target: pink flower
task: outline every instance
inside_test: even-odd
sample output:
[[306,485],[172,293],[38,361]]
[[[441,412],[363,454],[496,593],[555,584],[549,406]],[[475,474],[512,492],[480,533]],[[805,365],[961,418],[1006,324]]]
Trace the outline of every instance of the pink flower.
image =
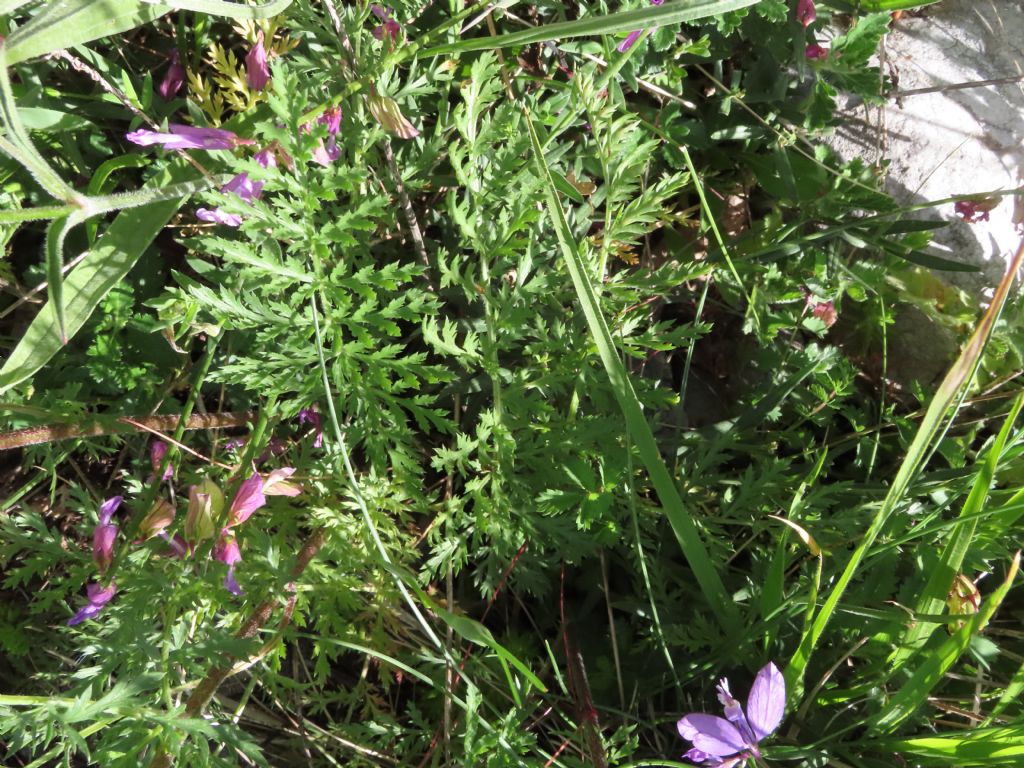
[[293,497],[301,493],[301,487],[287,480],[297,471],[291,467],[285,467],[271,471],[263,483],[263,492],[265,496],[278,495]]
[[165,101],[169,101],[175,97],[183,84],[186,75],[184,67],[180,64],[179,57],[179,50],[173,49],[170,55],[170,64],[163,80],[157,88],[157,92]]
[[383,40],[388,37],[392,43],[396,41],[401,31],[401,25],[391,17],[391,13],[390,9],[386,10],[380,6],[371,3],[370,9],[373,14],[384,23],[372,29],[373,36],[378,40]]
[[196,217],[201,220],[213,223],[219,223],[227,226],[236,227],[240,226],[243,220],[240,215],[227,213],[217,208],[212,209],[200,208],[196,212]]
[[197,149],[210,150],[231,149],[242,144],[254,144],[253,140],[241,138],[231,131],[215,128],[190,126],[178,124],[170,124],[168,133],[140,129],[126,135],[127,140],[142,146],[158,144],[168,149]]
[[267,52],[264,46],[264,33],[261,29],[258,34],[257,41],[245,58],[247,82],[250,88],[258,92],[265,89],[270,79]]
[[266,500],[263,491],[263,481],[259,474],[255,472],[242,483],[231,505],[227,523],[229,528],[243,523],[257,510],[266,504]]
[[837,320],[837,312],[833,301],[827,301],[814,303],[811,309],[812,316],[822,321],[827,329],[832,327]]
[[123,497],[116,496],[105,501],[101,506],[99,512],[99,523],[95,528],[93,534],[93,559],[98,571],[102,574],[106,572],[113,560],[113,551],[119,529],[116,525],[110,523],[111,518],[123,501]]
[[810,43],[805,50],[805,58],[812,61],[823,60],[827,58],[829,54],[829,50],[816,43]]
[[989,212],[999,205],[1001,200],[998,196],[980,199],[959,201],[955,203],[955,212],[964,222],[973,224],[990,220]]
[[340,107],[330,107],[317,118],[317,124],[326,125],[328,133],[328,140],[326,147],[322,139],[318,144],[313,154],[313,161],[324,166],[328,166],[340,156],[340,149],[337,145],[336,136],[339,131],[342,117],[342,111]]
[[802,24],[805,29],[816,20],[816,8],[813,0],[798,0],[796,11],[796,19]]
[[[159,470],[168,449],[167,444],[160,440],[156,440],[151,444],[150,451],[150,459],[153,472],[152,479]],[[172,463],[168,462],[167,466],[161,478],[162,482],[171,479],[174,471]]]
[[87,595],[88,603],[82,608],[67,622],[67,626],[74,626],[98,615],[106,604],[111,600],[116,592],[116,584],[112,581],[106,589],[95,583],[87,584]]
[[[641,30],[636,30],[629,33],[629,35],[617,46],[617,50],[621,53],[627,52],[635,43],[641,34]],[[664,0],[650,0],[651,4],[654,5],[659,6],[663,4]]]
[[224,529],[213,550],[213,557],[217,560],[226,564],[228,568],[223,584],[228,591],[237,596],[243,592],[234,575],[235,565],[242,560],[239,546],[235,537],[231,535],[228,529]]

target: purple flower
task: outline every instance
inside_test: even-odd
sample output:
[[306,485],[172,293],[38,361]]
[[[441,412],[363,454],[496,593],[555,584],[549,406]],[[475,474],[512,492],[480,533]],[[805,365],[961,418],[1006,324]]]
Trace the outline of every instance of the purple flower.
[[[629,33],[629,35],[617,46],[617,50],[621,53],[627,52],[635,43],[641,34],[641,30],[636,30]],[[659,6],[663,4],[664,0],[650,0],[651,4],[654,5]]]
[[805,29],[816,20],[816,8],[813,0],[798,0],[796,10],[796,19],[802,24]]
[[196,212],[196,217],[201,220],[213,223],[219,223],[227,226],[236,227],[240,226],[243,220],[240,215],[227,213],[217,208],[212,209],[200,208]]
[[273,168],[277,166],[277,161],[275,153],[272,150],[270,145],[254,155],[254,160],[264,168]]
[[223,584],[228,591],[237,596],[243,592],[234,575],[235,564],[242,560],[239,546],[235,537],[231,535],[228,529],[224,529],[213,550],[213,557],[217,560],[226,564],[228,568]]
[[239,144],[254,144],[253,140],[241,138],[231,131],[215,128],[190,126],[178,124],[169,124],[169,134],[140,129],[126,135],[127,140],[142,146],[159,144],[168,149],[200,149],[209,150],[232,149]]
[[113,560],[113,551],[119,527],[110,523],[111,518],[123,501],[123,496],[116,496],[104,501],[99,510],[99,523],[95,528],[93,534],[93,559],[98,571],[102,574],[106,572]]
[[[167,444],[160,440],[156,440],[151,444],[150,451],[150,459],[153,472],[152,479],[159,470],[168,449]],[[174,471],[172,463],[168,462],[167,466],[161,478],[162,482],[171,479]]]
[[316,436],[312,446],[319,449],[323,443],[323,433],[321,419],[319,414],[315,407],[305,408],[300,410],[297,417],[300,426],[308,422],[314,427]]
[[816,43],[810,43],[805,50],[805,58],[812,61],[823,60],[828,57],[829,52],[828,49]]
[[169,101],[174,98],[180,89],[184,81],[186,73],[184,68],[180,63],[178,49],[173,49],[170,55],[170,64],[163,80],[157,88],[157,92],[165,101]]
[[227,523],[227,527],[233,527],[245,522],[255,511],[265,505],[266,501],[263,491],[263,481],[259,474],[255,472],[242,483],[231,505]]
[[781,673],[772,662],[758,671],[747,700],[746,711],[730,693],[727,680],[719,681],[718,697],[724,708],[725,718],[703,713],[688,714],[677,722],[679,734],[694,745],[684,756],[693,762],[708,763],[708,768],[716,768],[741,764],[749,757],[760,758],[758,744],[777,729],[782,720],[786,703],[785,683]]
[[220,191],[224,193],[234,193],[246,203],[251,203],[256,199],[260,198],[265,182],[254,181],[250,180],[247,173],[243,172],[232,178],[229,182],[222,186]]
[[88,603],[83,607],[67,622],[67,626],[74,626],[96,616],[113,597],[116,592],[116,584],[112,581],[109,586],[104,588],[94,582],[87,585],[87,595]]
[[258,34],[257,41],[245,58],[247,83],[251,89],[258,92],[265,89],[270,79],[267,52],[264,46],[264,33],[261,29]]
[[392,42],[396,41],[401,30],[401,25],[391,17],[391,9],[386,10],[375,4],[371,4],[370,9],[373,14],[384,23],[372,29],[373,36],[378,40],[383,40],[388,37]]
[[183,559],[192,553],[192,548],[184,538],[176,534],[172,537],[165,532],[160,532],[159,536],[165,540],[169,547],[171,556],[177,559]]

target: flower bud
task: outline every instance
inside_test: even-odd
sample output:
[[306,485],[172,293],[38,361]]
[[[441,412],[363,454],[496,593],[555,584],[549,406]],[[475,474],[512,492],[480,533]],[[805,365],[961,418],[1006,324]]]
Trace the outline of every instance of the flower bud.
[[93,559],[98,570],[101,574],[106,572],[113,560],[113,551],[119,529],[114,525],[107,523],[101,523],[94,528],[93,541]]
[[420,133],[402,113],[397,103],[389,97],[376,94],[370,94],[367,99],[368,106],[371,113],[384,129],[396,136],[405,139],[413,139]]
[[192,544],[214,537],[216,528],[216,522],[223,510],[224,500],[222,491],[207,477],[199,486],[190,486],[188,510],[184,530],[186,539]]
[[176,514],[176,508],[163,498],[157,499],[141,523],[138,534],[141,540],[145,540],[161,533],[174,521]]

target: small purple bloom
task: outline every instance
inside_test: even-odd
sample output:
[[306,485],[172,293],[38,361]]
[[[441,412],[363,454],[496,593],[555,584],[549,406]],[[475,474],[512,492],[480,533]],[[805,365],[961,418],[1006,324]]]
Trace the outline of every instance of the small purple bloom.
[[816,8],[813,0],[798,0],[796,11],[796,18],[802,24],[805,29],[816,20]]
[[786,700],[785,683],[781,673],[772,662],[758,672],[748,696],[746,710],[732,697],[726,680],[722,680],[718,687],[718,697],[724,708],[725,718],[702,713],[692,713],[679,720],[677,725],[680,735],[694,745],[686,754],[686,758],[694,762],[703,763],[709,761],[708,768],[731,766],[743,763],[749,757],[760,758],[758,744],[777,729],[783,718]]
[[273,168],[277,166],[277,160],[275,154],[269,146],[254,155],[254,160],[264,168]]
[[321,419],[319,414],[315,407],[311,407],[300,410],[297,417],[300,425],[308,423],[314,426],[316,436],[312,446],[319,449],[323,443],[323,433]]
[[[156,440],[151,444],[150,451],[150,459],[154,477],[157,471],[158,472],[168,449],[167,444],[160,440]],[[162,482],[171,479],[174,471],[172,463],[168,462],[167,466],[161,478]]]
[[177,559],[183,559],[191,553],[192,549],[188,542],[182,537],[176,534],[172,537],[165,532],[160,532],[159,536],[167,542],[170,550],[171,556]]
[[228,591],[237,596],[243,592],[234,575],[235,565],[242,560],[239,546],[235,537],[231,535],[228,529],[224,529],[213,550],[213,557],[217,560],[226,564],[228,568],[223,584]]
[[816,43],[810,43],[805,50],[805,57],[807,60],[814,61],[823,60],[828,57],[829,52],[828,49]]
[[140,129],[126,135],[127,140],[142,146],[158,144],[168,149],[199,149],[210,150],[231,149],[240,144],[253,144],[253,140],[241,138],[231,131],[215,128],[190,126],[178,124],[170,124],[168,133]]
[[257,41],[245,58],[247,83],[251,89],[258,92],[265,89],[270,79],[267,52],[264,46],[264,33],[261,29],[258,34]]
[[170,64],[163,80],[157,88],[157,91],[163,100],[168,101],[172,100],[177,94],[184,82],[186,74],[184,67],[181,65],[179,51],[175,48],[170,55]]
[[990,220],[989,212],[999,205],[1001,198],[997,197],[990,197],[971,200],[963,200],[956,202],[954,208],[956,215],[960,217],[964,222],[972,224]]
[[232,178],[229,182],[222,186],[220,191],[224,193],[234,193],[246,203],[252,203],[254,199],[259,199],[265,182],[254,182],[250,180],[247,173],[243,172]]
[[263,481],[259,474],[255,472],[243,482],[232,502],[228,518],[227,527],[237,526],[243,523],[257,510],[266,504],[266,500],[263,491]]
[[243,220],[240,215],[227,213],[217,208],[212,209],[200,208],[196,212],[196,217],[201,220],[213,223],[219,223],[227,226],[236,227],[240,226]]
[[373,36],[378,40],[383,40],[388,37],[392,42],[396,41],[401,31],[401,25],[392,18],[390,9],[386,10],[380,6],[375,4],[371,4],[370,9],[375,16],[383,22],[383,23],[372,30]]
[[93,539],[93,559],[99,573],[105,573],[113,561],[113,550],[119,530],[118,526],[107,523],[101,523],[94,528]]
[[87,584],[87,595],[88,603],[83,607],[67,622],[67,626],[74,626],[98,615],[106,604],[111,600],[116,592],[116,584],[112,581],[106,589],[95,583]]
[[[621,53],[627,52],[635,43],[641,34],[641,30],[636,30],[629,33],[629,35],[617,46],[617,50]],[[659,6],[663,4],[664,0],[650,0],[652,5]]]
[[112,516],[117,510],[123,502],[123,497],[119,495],[106,500],[99,509],[98,516],[101,524],[108,524]]

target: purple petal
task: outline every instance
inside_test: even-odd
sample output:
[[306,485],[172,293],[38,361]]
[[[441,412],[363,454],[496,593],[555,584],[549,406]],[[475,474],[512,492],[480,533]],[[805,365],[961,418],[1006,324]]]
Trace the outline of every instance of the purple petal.
[[239,596],[243,594],[243,591],[237,581],[234,574],[234,566],[229,566],[228,570],[223,582],[225,588],[234,595]]
[[118,526],[102,523],[94,528],[93,539],[93,559],[100,573],[104,573],[109,567],[113,560],[113,552],[119,530]]
[[694,713],[681,718],[676,725],[682,738],[689,740],[698,750],[716,758],[731,755],[746,749],[748,745],[738,729],[729,721],[719,717],[702,713]]
[[196,217],[201,220],[210,222],[223,224],[227,226],[236,227],[240,226],[243,220],[240,215],[227,213],[217,208],[212,209],[200,208],[196,212]]
[[254,473],[242,483],[232,503],[228,521],[228,528],[244,522],[258,509],[265,505],[266,500],[262,490],[262,479],[258,473]]
[[87,592],[88,604],[82,608],[67,622],[67,626],[74,626],[96,616],[113,597],[116,592],[116,584],[112,582],[105,588],[95,583],[88,584],[86,588]]
[[264,44],[264,33],[259,31],[257,42],[246,57],[246,70],[247,82],[250,88],[256,91],[261,91],[265,89],[270,79],[267,54]]
[[629,33],[629,35],[617,46],[617,50],[621,53],[627,52],[635,43],[641,34],[641,30],[636,30]]
[[123,497],[119,495],[106,500],[99,509],[98,515],[101,524],[105,524],[109,523],[111,517],[119,507],[123,501]]
[[103,606],[98,606],[90,603],[81,608],[72,618],[67,621],[67,626],[74,626],[94,617],[101,612]]
[[184,67],[180,64],[179,57],[179,51],[176,49],[170,53],[170,64],[163,80],[156,90],[163,100],[170,101],[178,92],[184,82],[186,73]]
[[254,156],[254,160],[264,168],[271,168],[277,166],[277,161],[274,154],[268,146],[259,152]]
[[776,730],[783,719],[786,700],[785,682],[781,673],[773,663],[769,663],[759,671],[751,688],[747,702],[746,715],[757,741],[761,740]]
[[255,199],[260,197],[264,185],[263,182],[254,182],[250,180],[247,173],[243,172],[235,176],[227,183],[221,187],[221,192],[228,193],[234,193],[245,202],[250,203]]
[[222,129],[171,124],[169,133],[156,132],[143,129],[127,134],[126,138],[134,143],[144,146],[160,144],[169,149],[204,149],[208,150],[231,149],[238,144],[254,143],[250,140],[241,139],[233,132]]

